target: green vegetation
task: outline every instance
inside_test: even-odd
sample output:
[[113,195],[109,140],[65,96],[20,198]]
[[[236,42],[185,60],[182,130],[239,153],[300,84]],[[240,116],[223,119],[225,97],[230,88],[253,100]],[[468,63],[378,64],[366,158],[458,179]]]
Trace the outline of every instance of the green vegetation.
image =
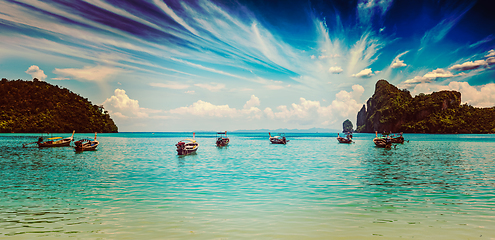
[[353,126],[352,122],[348,119],[344,121],[343,124],[343,132],[352,132],[353,130]]
[[67,133],[73,131],[80,132],[118,132],[118,128],[105,110],[103,113],[103,108],[93,104],[86,98],[84,98],[64,88],[63,89],[45,82],[39,81],[36,78],[32,81],[15,80],[10,81],[4,78],[0,81],[0,132],[5,133],[15,132],[20,133],[33,133],[42,132],[59,133],[63,132]]
[[489,108],[477,108],[465,104],[461,106],[461,94],[456,91],[445,91],[435,92],[431,94],[420,94],[413,98],[407,90],[400,90],[383,79],[377,82],[374,95],[367,101],[366,110],[364,106],[358,114],[358,132],[372,132],[376,131],[383,132],[435,133],[495,133],[495,107]]

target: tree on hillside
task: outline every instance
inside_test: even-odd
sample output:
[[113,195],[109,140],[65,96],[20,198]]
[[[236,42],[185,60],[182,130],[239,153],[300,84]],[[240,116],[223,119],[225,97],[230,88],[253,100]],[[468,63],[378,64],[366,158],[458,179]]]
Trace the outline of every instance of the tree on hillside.
[[32,81],[14,80],[10,81],[4,78],[0,81],[0,116],[0,132],[6,133],[17,132],[33,133],[40,132],[49,132],[53,133],[62,132],[70,133],[74,130],[77,132],[118,132],[118,128],[110,117],[108,112],[102,112],[101,108],[82,97],[65,88],[61,88],[42,81]]

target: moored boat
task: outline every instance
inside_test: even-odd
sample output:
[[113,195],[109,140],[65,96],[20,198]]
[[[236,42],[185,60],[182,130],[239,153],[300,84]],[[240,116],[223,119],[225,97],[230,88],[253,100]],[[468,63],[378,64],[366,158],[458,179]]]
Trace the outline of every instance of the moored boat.
[[285,144],[290,141],[288,140],[287,140],[284,133],[280,134],[280,136],[273,136],[273,138],[269,132],[269,139],[272,144]]
[[75,131],[74,130],[71,137],[64,138],[60,137],[51,137],[46,139],[49,141],[44,141],[43,137],[39,137],[37,142],[28,143],[23,145],[23,147],[25,147],[31,144],[32,144],[36,143],[39,148],[52,147],[61,147],[70,146],[70,142],[72,142]]
[[394,143],[404,143],[404,139],[402,131],[401,133],[400,133],[396,135],[395,134],[391,136],[391,142]]
[[340,137],[339,132],[337,138],[337,139],[339,142],[340,143],[350,143],[354,142],[352,140],[352,134],[350,133],[346,133],[346,137],[344,138],[345,137]]
[[[216,141],[216,146],[219,147],[227,146],[229,144],[230,140],[227,136],[227,131],[223,132],[225,133],[219,132],[217,132]],[[221,135],[225,135],[225,137],[223,136]],[[217,135],[221,134],[220,135],[220,136]]]
[[99,141],[97,141],[97,134],[95,131],[95,138],[93,139],[89,139],[87,138],[79,140],[75,142],[74,141],[75,147],[75,151],[92,151],[96,150],[97,146],[99,145]]
[[198,144],[194,138],[195,138],[195,133],[193,133],[193,139],[185,139],[178,142],[175,146],[177,147],[176,152],[177,150],[178,155],[187,155],[196,152],[199,146],[199,142]]
[[373,140],[376,146],[376,147],[387,148],[391,148],[392,144],[392,142],[390,136],[388,136],[388,134],[383,135],[380,137],[379,138],[376,131],[376,136]]

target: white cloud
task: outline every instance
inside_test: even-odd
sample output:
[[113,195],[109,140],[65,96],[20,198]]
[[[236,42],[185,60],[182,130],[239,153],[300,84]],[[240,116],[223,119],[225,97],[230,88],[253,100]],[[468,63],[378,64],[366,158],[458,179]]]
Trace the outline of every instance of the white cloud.
[[427,73],[422,76],[416,76],[412,79],[409,79],[404,82],[406,84],[414,84],[419,83],[430,82],[435,80],[439,78],[447,78],[465,75],[462,73],[460,73],[456,75],[453,74],[449,71],[439,68],[437,69]]
[[43,70],[41,70],[38,66],[34,65],[32,65],[25,71],[26,73],[32,76],[32,78],[36,78],[40,80],[45,80],[47,76],[48,75],[45,75]]
[[168,82],[166,83],[150,83],[149,85],[151,86],[165,88],[173,89],[177,90],[181,89],[185,89],[189,88],[189,85],[180,83],[172,82]]
[[104,101],[103,104],[108,111],[113,115],[123,118],[133,118],[131,117],[143,118],[148,117],[148,114],[146,113],[144,108],[140,108],[138,100],[130,99],[124,90],[120,89],[115,89],[114,95]]
[[199,100],[191,105],[189,106],[176,108],[176,109],[169,110],[169,114],[188,115],[188,114],[192,115],[205,117],[224,118],[237,118],[241,117],[251,119],[260,119],[262,115],[260,109],[255,106],[259,106],[260,102],[256,96],[252,95],[250,99],[246,103],[243,109],[239,110],[238,109],[229,107],[229,105],[215,105],[211,103],[205,101]]
[[194,90],[190,90],[185,92],[187,94],[195,94],[195,91]]
[[495,64],[495,57],[489,57],[491,58],[487,58],[486,61],[489,65],[491,65]]
[[225,88],[225,84],[212,83],[210,84],[203,84],[199,83],[201,84],[194,84],[195,86],[206,89],[213,92],[218,91]]
[[461,97],[463,102],[477,107],[491,107],[495,106],[495,84],[491,83],[477,87],[471,86],[466,82],[451,82],[448,86],[449,90],[455,90],[461,92]]
[[402,56],[407,53],[409,52],[407,51],[402,53],[397,56],[396,57],[394,60],[391,65],[391,68],[395,68],[404,67],[408,65],[403,62],[405,61],[398,59]]
[[292,103],[289,107],[285,105],[278,106],[274,112],[271,108],[265,108],[264,113],[269,119],[276,119],[287,122],[297,123],[303,125],[328,125],[345,119],[346,118],[354,118],[356,113],[358,112],[362,105],[359,100],[364,91],[363,87],[359,85],[352,86],[353,91],[349,92],[343,90],[336,94],[336,98],[329,106],[322,106],[320,101],[311,101],[301,97],[298,103]]
[[371,69],[372,68],[368,68],[366,69],[365,69],[356,74],[351,75],[354,77],[361,78],[368,78],[374,75]]
[[337,67],[330,67],[328,71],[331,73],[335,74],[339,74],[339,73],[343,72],[343,69],[339,66],[335,66]]
[[243,108],[246,109],[250,109],[248,108],[260,106],[260,102],[259,98],[254,95],[252,95],[250,99],[250,100],[247,101]]
[[454,65],[448,69],[451,70],[464,71],[471,70],[486,66],[488,65],[486,61],[484,60],[476,60],[478,61],[471,62],[471,61],[463,63],[464,64],[458,64]]
[[495,50],[493,49],[489,51],[487,55],[484,56],[486,57],[490,57],[495,56]]
[[199,116],[222,117],[234,117],[237,115],[237,111],[235,108],[231,108],[227,105],[216,105],[200,100],[189,106],[185,107],[176,108],[169,111],[172,114],[182,114],[180,115],[189,114]]
[[77,80],[90,81],[101,82],[107,80],[112,76],[125,70],[113,67],[109,67],[98,65],[96,66],[86,66],[82,69],[74,68],[67,68],[63,69],[55,68],[54,73],[61,76],[57,79],[63,79],[72,78]]
[[449,71],[444,70],[444,69],[439,68],[437,69],[432,71],[428,73],[423,76],[424,78],[433,79],[433,80],[439,78],[447,78],[455,76]]
[[412,95],[416,95],[420,93],[424,93],[428,94],[434,92],[444,90],[453,90],[461,92],[461,97],[462,103],[466,103],[473,106],[478,107],[491,107],[495,106],[495,83],[490,83],[485,85],[477,86],[470,86],[468,82],[462,82],[452,81],[447,86],[430,83],[423,83],[416,85],[414,89],[411,92]]

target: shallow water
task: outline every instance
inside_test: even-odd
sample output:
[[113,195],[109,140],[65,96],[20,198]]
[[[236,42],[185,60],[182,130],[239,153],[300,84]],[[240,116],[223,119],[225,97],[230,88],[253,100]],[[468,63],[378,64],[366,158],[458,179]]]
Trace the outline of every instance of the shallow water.
[[[100,145],[98,151],[77,153],[68,147],[47,149],[22,148],[23,143],[37,141],[37,134],[0,134],[0,238],[18,239],[70,237],[96,239],[306,239],[392,239],[403,238],[436,239],[495,239],[495,135],[447,135],[405,134],[406,142],[388,150],[375,148],[372,141],[374,134],[354,134],[355,144],[338,144],[335,134],[286,134],[290,142],[286,145],[271,145],[266,134],[250,133],[229,133],[230,145],[221,149],[215,146],[215,133],[198,133],[195,138],[200,144],[197,154],[177,157],[174,146],[180,139],[191,138],[190,133],[119,133],[98,135]],[[93,135],[76,133],[76,139]]]

